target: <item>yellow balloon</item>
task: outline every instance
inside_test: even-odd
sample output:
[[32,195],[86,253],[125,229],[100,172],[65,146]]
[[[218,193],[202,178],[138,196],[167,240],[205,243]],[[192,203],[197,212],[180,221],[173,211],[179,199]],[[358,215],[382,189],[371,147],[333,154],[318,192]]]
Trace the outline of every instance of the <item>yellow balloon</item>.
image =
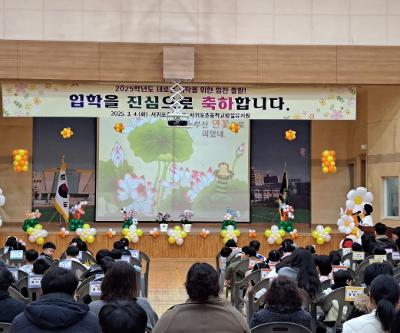
[[89,235],[86,240],[86,242],[90,244],[94,242],[95,239],[93,235]]
[[327,167],[323,167],[322,170],[323,173],[326,174],[330,171],[329,170]]
[[240,236],[240,231],[237,229],[234,230],[234,234],[236,237]]
[[174,237],[170,236],[169,238],[168,236],[168,241],[170,244],[174,244],[176,240],[175,239]]
[[44,243],[44,238],[42,237],[40,237],[36,239],[36,243],[39,245],[45,244]]
[[23,158],[19,155],[16,155],[14,159],[15,161],[19,161]]
[[18,154],[22,156],[26,154],[27,151],[23,149],[19,149],[18,152]]
[[223,240],[224,245],[229,239],[230,238],[225,237]]
[[29,169],[28,165],[24,165],[22,168],[23,173],[24,172],[27,172]]
[[283,240],[279,235],[275,242],[277,245],[281,245],[283,241]]
[[43,228],[44,227],[40,224],[36,224],[34,228],[38,230],[42,230]]
[[316,239],[318,238],[319,234],[315,229],[313,232],[312,230],[312,237]]
[[184,231],[182,231],[181,234],[181,236],[183,239],[187,237],[187,233]]
[[140,237],[143,235],[143,231],[141,229],[137,229],[137,236]]
[[183,229],[179,226],[175,226],[174,229],[175,230],[179,231]]
[[316,244],[323,245],[325,241],[324,240],[322,237],[318,237],[316,241],[318,243]]
[[328,226],[324,228],[325,232],[329,234],[333,233],[332,232],[332,231],[331,227]]
[[327,159],[329,162],[333,161],[333,157],[329,155],[327,158]]
[[272,235],[272,231],[269,229],[265,230],[265,234],[264,232],[265,237],[267,237],[267,238],[271,236]]
[[220,232],[221,237],[226,237],[227,231],[225,230],[221,230],[221,234]]
[[27,230],[28,235],[31,235],[33,232],[34,228],[30,227],[28,227]]
[[122,231],[122,235],[125,236],[128,234],[128,228],[123,228]]
[[86,229],[90,229],[90,225],[86,223],[82,225],[84,226],[81,228]]
[[328,150],[324,150],[322,154],[324,157],[328,157],[330,154],[330,152]]
[[357,236],[358,234],[359,228],[358,227],[354,227],[351,233],[352,234]]
[[279,229],[278,234],[279,232],[279,236],[284,237],[286,233],[285,230],[281,229]]

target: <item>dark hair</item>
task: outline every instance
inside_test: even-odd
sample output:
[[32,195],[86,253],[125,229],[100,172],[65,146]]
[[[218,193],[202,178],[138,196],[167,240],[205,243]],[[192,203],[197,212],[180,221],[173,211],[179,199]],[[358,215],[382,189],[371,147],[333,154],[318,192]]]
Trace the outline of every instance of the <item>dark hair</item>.
[[43,277],[41,281],[41,285],[43,294],[56,293],[65,293],[72,296],[75,292],[78,285],[78,280],[75,274],[74,274],[69,270],[59,267],[53,267],[46,272]]
[[121,256],[129,256],[130,258],[131,254],[130,251],[126,249],[122,249],[121,252]]
[[42,248],[44,249],[51,248],[55,250],[56,248],[55,244],[51,242],[47,242],[45,243],[44,243]]
[[246,246],[242,248],[243,253],[248,256],[251,257],[255,257],[257,254],[257,252],[255,248],[248,246]]
[[353,240],[349,238],[345,238],[342,242],[342,248],[351,248],[352,244],[353,244]]
[[380,275],[373,280],[370,289],[370,296],[374,301],[377,306],[376,313],[376,317],[380,322],[384,331],[388,331],[390,328],[395,315],[395,308],[398,303],[400,295],[400,289],[398,283],[394,277],[387,275]]
[[79,248],[76,246],[71,245],[67,247],[66,251],[66,255],[69,256],[75,257],[79,255]]
[[117,249],[112,249],[111,251],[111,255],[114,260],[121,259],[122,254],[121,250]]
[[360,244],[356,242],[353,242],[352,247],[351,245],[352,251],[361,252],[363,251],[363,246]]
[[122,261],[113,263],[106,272],[101,284],[101,292],[102,290],[101,300],[107,301],[116,300],[135,300],[137,296],[138,292],[137,287],[136,272],[132,264]]
[[390,332],[391,333],[399,333],[400,321],[400,311],[399,309],[396,313],[394,318],[392,322],[392,326]]
[[261,245],[259,241],[257,240],[252,240],[249,245],[249,246],[254,248],[257,252],[260,248],[260,244]]
[[9,250],[21,250],[25,252],[26,251],[26,247],[20,242],[16,241],[16,242],[12,244],[13,245],[9,247]]
[[7,291],[8,289],[11,285],[11,284],[15,282],[14,278],[12,274],[7,268],[8,267],[2,266],[4,267],[0,267],[0,290],[8,292]]
[[381,246],[377,246],[373,249],[373,253],[371,254],[376,255],[385,255],[387,254],[386,250],[382,247]]
[[347,281],[352,281],[353,279],[351,273],[347,270],[338,270],[336,273],[335,271],[333,275],[334,277],[334,282],[335,288],[339,288],[344,287],[347,285]]
[[237,247],[237,246],[236,242],[232,239],[229,239],[225,244],[225,246],[232,247]]
[[340,254],[336,251],[331,251],[329,254],[329,255],[332,265],[340,265],[341,263],[341,258]]
[[364,272],[364,283],[369,287],[374,279],[378,276],[381,275],[389,275],[393,276],[393,268],[390,264],[386,262],[381,262],[383,263],[373,263],[367,266]]
[[330,257],[325,255],[320,255],[315,257],[315,263],[319,270],[320,274],[324,276],[328,276],[331,273],[332,269],[332,265]]
[[309,251],[310,251],[311,254],[315,254],[316,253],[315,248],[313,245],[308,245],[304,248]]
[[77,245],[76,246],[78,247],[79,251],[86,252],[88,250],[87,245],[86,243],[79,238],[78,238],[76,242]]
[[147,314],[136,302],[128,301],[121,301],[117,302],[108,302],[102,307],[99,313],[99,322],[103,333],[128,332],[145,333],[147,322]]
[[122,237],[120,240],[124,245],[127,249],[129,246],[129,241],[126,237]]
[[368,233],[364,233],[361,237],[362,245],[365,253],[370,254],[372,254],[373,250],[377,244],[372,234]]
[[12,236],[11,236],[7,238],[5,243],[5,247],[13,247],[16,242],[17,244],[17,240],[16,237]]
[[309,294],[311,299],[315,299],[316,296],[320,293],[321,289],[321,285],[316,267],[313,256],[309,251],[301,248],[298,248],[293,252],[291,262],[291,266],[299,269],[297,276],[297,281],[299,288],[303,289]]
[[385,235],[387,230],[387,229],[386,225],[380,222],[378,222],[377,224],[376,222],[374,229],[375,227],[375,233],[376,231],[377,235]]
[[373,208],[371,204],[366,203],[364,206],[364,210],[366,214],[366,215],[370,215],[373,211]]
[[109,256],[106,256],[101,259],[100,263],[99,263],[101,267],[104,274],[106,273],[115,262],[113,258]]
[[219,283],[219,279],[217,273],[214,268],[210,265],[206,263],[196,263],[192,265],[187,274],[187,277],[185,285],[187,293],[190,299],[195,301],[204,302],[208,300],[209,296],[213,296],[217,297],[219,293],[220,288]]
[[302,305],[302,296],[300,291],[296,284],[296,282],[284,276],[279,276],[271,282],[266,294],[265,300],[266,304],[266,308],[270,309],[274,312],[289,312],[291,313],[297,310],[300,310]]
[[38,258],[33,264],[32,272],[35,274],[42,275],[50,268],[50,264],[44,259],[42,258]]
[[30,249],[26,251],[25,255],[26,261],[30,262],[34,262],[38,257],[38,253],[37,251],[33,249]]
[[395,227],[392,232],[394,234],[400,238],[400,227]]
[[226,246],[222,248],[220,252],[221,257],[230,257],[228,256],[232,253],[232,249],[229,247]]
[[271,250],[268,254],[268,258],[267,260],[268,262],[273,261],[271,262],[276,262],[280,261],[281,257],[281,256],[279,252],[280,251],[275,250]]
[[289,239],[286,239],[282,242],[281,247],[281,251],[285,253],[287,252],[292,253],[297,248],[294,245],[293,240]]
[[111,251],[107,249],[100,249],[96,254],[96,263],[99,265],[101,265],[101,260],[105,257],[110,257],[111,255]]
[[123,250],[125,249],[125,245],[124,242],[123,242],[119,240],[120,241],[115,241],[113,244],[113,248],[116,249]]

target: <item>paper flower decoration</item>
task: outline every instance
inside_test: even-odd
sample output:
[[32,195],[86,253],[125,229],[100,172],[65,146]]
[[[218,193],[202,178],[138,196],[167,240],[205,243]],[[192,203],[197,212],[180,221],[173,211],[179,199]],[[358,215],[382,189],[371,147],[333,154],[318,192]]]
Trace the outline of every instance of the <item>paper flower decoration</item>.
[[285,132],[285,139],[288,141],[292,141],[296,139],[296,131],[290,129],[286,131]]
[[74,133],[70,127],[65,127],[67,128],[63,128],[63,129],[60,133],[63,138],[66,139],[70,139],[74,134]]
[[294,230],[290,232],[291,239],[294,240],[298,238],[299,237],[297,229],[294,229]]
[[122,233],[123,236],[127,238],[130,242],[136,243],[138,242],[140,237],[143,235],[143,231],[139,228],[138,229],[136,224],[133,224],[128,227],[130,228],[123,228]]
[[317,244],[322,245],[326,242],[328,242],[331,240],[331,236],[332,230],[330,227],[325,227],[325,229],[322,225],[318,225],[314,231],[312,233],[312,237],[316,240]]
[[322,172],[326,174],[331,173],[335,173],[336,171],[336,152],[333,150],[325,150],[321,153],[322,171]]
[[23,172],[27,172],[29,169],[29,155],[28,150],[24,149],[16,149],[18,150],[13,150],[13,165],[14,171],[19,172],[17,173]]
[[350,234],[352,233],[354,228],[355,228],[355,223],[353,217],[349,215],[343,215],[338,219],[337,223],[339,231],[345,234]]
[[111,228],[110,227],[106,233],[106,236],[110,239],[116,235],[116,231],[115,231]]
[[168,240],[169,244],[176,244],[179,246],[183,245],[184,241],[184,240],[187,236],[187,234],[180,226],[176,226],[172,229],[168,229],[167,233],[168,237]]
[[86,223],[80,228],[76,229],[76,235],[80,237],[81,240],[90,244],[94,242],[95,240],[96,230],[95,228],[91,228],[89,224],[87,223]]
[[129,228],[132,224],[137,225],[138,223],[137,215],[137,211],[130,209],[129,211],[127,208],[123,207],[121,210],[121,212],[123,220],[123,224],[122,228]]
[[29,236],[28,238],[30,243],[35,243],[39,245],[45,244],[44,243],[46,236],[47,238],[48,233],[43,227],[41,224],[37,224],[33,227],[28,227],[26,231]]
[[223,239],[224,245],[229,239],[233,239],[236,243],[238,237],[240,236],[240,232],[238,228],[237,227],[235,219],[239,217],[240,215],[239,211],[235,211],[230,208],[226,208],[226,213],[224,216],[224,220],[222,221],[220,234]]
[[372,193],[367,191],[368,190],[364,187],[358,187],[358,188],[350,190],[347,195],[346,208],[354,213],[358,212],[362,212],[364,209],[364,205],[367,203],[371,204],[373,201],[373,195]]
[[152,237],[155,238],[156,238],[160,236],[160,232],[158,228],[153,228],[153,229],[149,231],[151,232],[149,232]]
[[238,133],[240,128],[240,124],[236,122],[231,122],[233,123],[230,123],[229,127],[230,131],[234,133]]
[[69,231],[64,227],[62,227],[59,232],[58,235],[62,238],[67,238],[65,237],[69,235]]
[[270,228],[272,229],[266,229],[264,234],[267,239],[267,242],[272,245],[272,244],[276,244],[278,245],[282,244],[284,238],[286,233],[285,230],[281,229],[279,229],[279,227],[275,225],[274,225]]
[[204,240],[205,239],[209,236],[210,232],[208,229],[203,228],[201,232],[200,233],[200,238],[201,236]]
[[256,236],[256,230],[254,229],[249,229],[249,238],[255,238]]
[[122,133],[125,127],[124,124],[120,123],[116,123],[113,128],[114,128],[115,131],[119,133]]

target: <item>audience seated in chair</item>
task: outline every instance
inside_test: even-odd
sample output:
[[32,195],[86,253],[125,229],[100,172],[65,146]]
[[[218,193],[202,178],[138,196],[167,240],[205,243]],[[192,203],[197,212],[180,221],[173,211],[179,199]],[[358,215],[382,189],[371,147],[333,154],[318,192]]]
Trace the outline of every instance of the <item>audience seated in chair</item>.
[[319,256],[315,256],[315,262],[319,275],[320,282],[325,282],[323,281],[331,280],[332,276],[331,277],[332,267],[332,263],[330,257],[325,255],[317,255]]
[[54,259],[54,255],[56,248],[55,244],[51,242],[47,242],[43,244],[41,256],[45,257],[46,258],[51,259],[51,263]]
[[375,226],[375,238],[377,245],[385,249],[391,249],[396,252],[397,248],[394,241],[387,236],[386,237],[387,228],[385,224],[378,222]]
[[16,333],[39,333],[53,331],[61,331],[64,333],[99,333],[101,332],[97,316],[89,311],[89,307],[82,303],[77,303],[74,299],[74,294],[78,285],[78,279],[73,273],[60,267],[52,267],[42,278],[41,284],[43,295],[40,299],[27,305],[23,313],[20,314],[13,320],[11,332]]
[[130,333],[128,332],[137,333],[145,333],[147,321],[147,313],[137,303],[128,301],[113,301],[115,302],[110,302],[103,306],[99,314],[99,322],[103,333]]
[[261,245],[259,241],[257,240],[252,240],[249,245],[251,247],[255,249],[256,251],[256,257],[260,260],[265,261],[265,257],[259,253],[258,252],[260,248]]
[[310,251],[311,254],[315,255],[316,253],[315,246],[313,245],[308,245],[304,248],[309,251]]
[[78,247],[78,250],[84,252],[88,253],[88,254],[92,255],[92,253],[88,248],[86,243],[82,241],[79,237],[76,237],[71,240],[70,245]]
[[[367,267],[364,272],[364,283],[367,288],[369,288],[372,282],[377,276],[384,275],[388,275],[393,276],[393,269],[391,265],[385,262],[381,263],[374,263],[368,266]],[[370,313],[372,310],[368,296],[364,294],[355,296],[354,306],[353,308],[347,317],[347,320],[353,319],[366,314]]]
[[[230,282],[232,277],[232,273],[237,266],[239,265],[240,261],[236,261],[231,263],[226,267],[224,278],[224,284],[227,286]],[[250,260],[252,260],[259,261],[259,260],[256,256],[257,253],[255,249],[249,246],[242,247],[242,251],[241,258],[246,258]],[[245,272],[238,271],[237,273],[239,278],[241,279],[245,277]],[[253,268],[252,266],[251,269]]]
[[11,285],[15,282],[12,274],[5,265],[0,265],[0,322],[11,323],[15,317],[23,311],[24,311],[26,304],[23,302],[10,297],[8,290]]
[[137,273],[132,265],[123,261],[117,262],[110,265],[106,272],[101,284],[101,291],[102,293],[100,299],[89,304],[90,309],[93,313],[98,314],[104,305],[112,301],[118,301],[122,300],[136,303],[143,308],[147,315],[148,321],[148,327],[153,328],[157,321],[157,315],[152,308],[147,299],[141,297],[137,297],[139,293],[136,276]]
[[290,322],[299,324],[311,330],[311,315],[302,309],[302,294],[294,281],[286,277],[278,277],[272,281],[266,294],[265,299],[265,307],[253,315],[250,322],[250,327],[254,327],[263,324],[273,322]]
[[66,259],[68,259],[77,262],[81,263],[82,262],[78,259],[79,253],[80,251],[78,247],[73,245],[70,245],[66,250]]
[[331,251],[329,254],[329,255],[331,262],[332,266],[337,266],[341,265],[341,257],[339,253],[337,252],[339,251]]
[[31,274],[32,272],[33,264],[38,257],[39,256],[37,251],[33,249],[31,249],[26,251],[25,256],[26,264],[19,267],[19,271],[20,270],[28,274]]
[[101,265],[103,258],[107,257],[111,258],[112,255],[110,250],[106,249],[100,249],[96,254],[96,263],[94,264],[84,273],[83,278],[85,279],[93,275],[99,274],[103,274],[103,271]]
[[50,265],[46,259],[40,258],[33,263],[32,273],[38,275],[44,275],[50,267]]
[[152,333],[190,333],[219,332],[242,333],[251,333],[244,316],[239,312],[228,302],[219,298],[219,293],[220,287],[218,283],[218,278],[217,273],[213,267],[206,263],[195,263],[190,269],[187,274],[187,279],[185,285],[189,298],[186,303],[176,305],[168,310],[160,319],[154,329]]
[[391,275],[380,275],[373,280],[369,291],[370,295],[371,305],[374,308],[372,312],[345,322],[343,326],[343,333],[369,332],[380,333],[388,332],[390,329],[395,316],[395,311],[399,301],[400,293],[400,289],[396,280]]
[[271,273],[270,271],[271,276],[275,276],[276,278],[275,267],[279,262],[280,260],[280,255],[279,251],[275,250],[271,250],[268,254],[268,259],[260,263],[256,263],[253,268],[253,272],[254,271],[265,268],[270,269],[271,269]]

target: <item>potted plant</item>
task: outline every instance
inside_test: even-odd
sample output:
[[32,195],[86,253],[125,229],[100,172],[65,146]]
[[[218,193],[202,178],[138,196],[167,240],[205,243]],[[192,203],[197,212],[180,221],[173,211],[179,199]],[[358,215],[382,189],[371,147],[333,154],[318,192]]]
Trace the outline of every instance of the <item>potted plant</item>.
[[183,224],[183,230],[186,232],[190,232],[192,224],[191,219],[193,216],[194,215],[192,211],[188,209],[187,209],[180,215],[182,226]]
[[164,213],[158,213],[157,217],[156,215],[156,220],[160,225],[160,232],[165,232],[165,234],[168,230],[168,223],[171,216],[167,213],[163,214]]

